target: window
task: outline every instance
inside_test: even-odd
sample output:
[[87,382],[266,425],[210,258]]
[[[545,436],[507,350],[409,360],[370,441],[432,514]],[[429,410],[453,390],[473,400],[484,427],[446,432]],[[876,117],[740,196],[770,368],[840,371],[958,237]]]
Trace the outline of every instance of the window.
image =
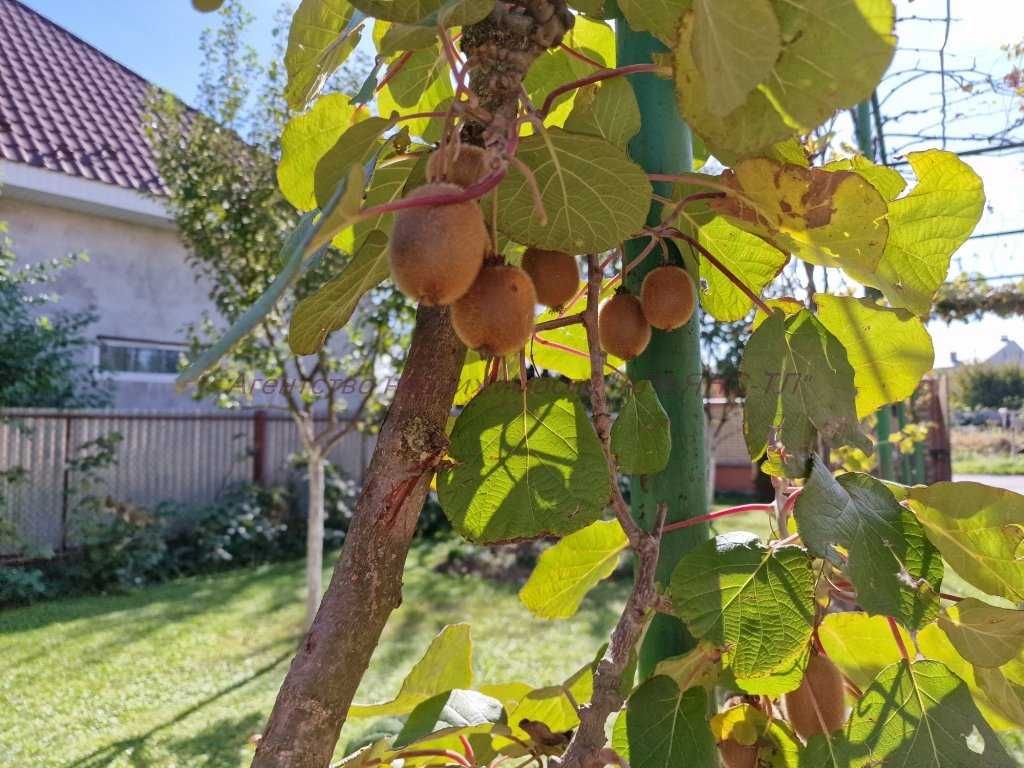
[[176,345],[130,341],[113,340],[101,338],[99,342],[99,367],[101,371],[115,373],[163,374],[173,375],[178,373],[181,348]]

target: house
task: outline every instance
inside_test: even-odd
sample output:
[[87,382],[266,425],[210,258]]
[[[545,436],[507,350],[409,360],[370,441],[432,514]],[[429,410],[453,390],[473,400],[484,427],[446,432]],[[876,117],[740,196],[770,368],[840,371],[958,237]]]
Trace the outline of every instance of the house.
[[117,408],[148,409],[195,409],[192,398],[174,393],[173,381],[183,340],[183,326],[198,319],[209,305],[206,289],[195,281],[171,215],[160,201],[163,190],[143,128],[144,106],[151,86],[145,79],[17,0],[0,0],[0,221],[6,221],[20,262],[33,263],[84,250],[92,263],[64,272],[57,284],[65,308],[96,307],[100,319],[89,331],[96,337],[91,360],[111,382]]

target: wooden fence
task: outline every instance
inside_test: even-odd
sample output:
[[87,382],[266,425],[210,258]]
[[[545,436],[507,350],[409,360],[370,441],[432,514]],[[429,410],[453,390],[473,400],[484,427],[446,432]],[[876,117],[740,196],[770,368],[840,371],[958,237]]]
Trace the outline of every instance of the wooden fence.
[[[229,484],[249,480],[270,485],[287,480],[290,456],[301,449],[296,427],[288,416],[258,411],[246,413],[118,411],[60,411],[45,409],[8,409],[0,411],[0,470],[22,468],[26,474],[19,483],[0,483],[0,516],[15,533],[9,542],[0,538],[0,555],[44,549],[61,551],[69,547],[69,491],[75,487],[77,477],[67,464],[83,444],[117,431],[122,437],[115,465],[102,472],[103,493],[118,501],[150,508],[163,501],[202,503],[212,501]],[[361,483],[372,440],[353,430],[340,441],[330,456],[333,463],[348,476]]]

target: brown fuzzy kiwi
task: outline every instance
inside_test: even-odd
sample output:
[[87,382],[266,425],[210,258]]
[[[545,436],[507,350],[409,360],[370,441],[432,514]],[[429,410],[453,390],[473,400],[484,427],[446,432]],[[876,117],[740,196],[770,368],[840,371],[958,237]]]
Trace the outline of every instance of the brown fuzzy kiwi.
[[640,301],[635,297],[627,293],[618,293],[604,304],[599,315],[599,335],[602,348],[608,353],[628,361],[642,353],[650,341],[652,333],[651,328],[644,316]]
[[468,144],[463,144],[456,150],[437,149],[429,155],[427,169],[427,178],[431,181],[448,181],[464,188],[473,185],[488,174],[489,155],[483,148]]
[[524,347],[533,333],[536,294],[529,276],[519,267],[496,264],[483,267],[468,293],[455,302],[452,308],[452,322],[457,335],[469,347],[489,356],[503,356],[516,352]]
[[217,11],[223,4],[223,0],[192,0],[192,4],[195,9],[200,12],[207,13]]
[[795,731],[806,740],[814,735],[823,733],[823,729],[830,733],[842,727],[846,717],[846,709],[842,674],[833,662],[825,656],[815,654],[810,657],[804,677],[798,689],[783,695],[783,702],[787,718]]
[[[403,209],[396,214],[389,244],[389,258],[392,277],[401,291],[409,297],[426,305],[449,305],[467,292],[481,269],[485,253],[489,246],[489,238],[480,207],[473,201],[452,204]],[[410,193],[406,199],[461,192],[461,188],[451,184],[435,183],[422,186]]]
[[522,262],[522,267],[530,277],[536,290],[539,303],[552,308],[560,308],[574,296],[579,288],[580,274],[575,256],[563,252],[546,250],[532,247],[525,251]]
[[641,289],[641,301],[645,317],[653,327],[663,330],[670,331],[685,325],[691,317],[695,308],[696,296],[694,283],[687,271],[677,266],[668,265],[655,268],[645,276]]
[[719,750],[723,765],[727,768],[757,768],[759,748],[756,744],[752,745],[744,745],[732,739],[728,739],[718,743]]

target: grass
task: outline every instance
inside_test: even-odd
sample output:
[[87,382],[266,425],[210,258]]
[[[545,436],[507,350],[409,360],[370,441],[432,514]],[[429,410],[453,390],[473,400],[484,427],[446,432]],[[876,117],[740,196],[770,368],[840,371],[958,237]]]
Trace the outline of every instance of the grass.
[[[0,764],[36,768],[97,768],[101,766],[179,768],[248,766],[252,751],[248,739],[262,728],[297,641],[302,611],[302,563],[294,562],[202,578],[186,579],[131,594],[57,601],[0,613]],[[623,583],[604,584],[589,597],[580,613],[566,624],[534,620],[517,602],[516,586],[436,574],[431,567],[444,552],[418,546],[410,557],[403,605],[393,616],[356,700],[373,702],[390,696],[442,625],[466,620],[473,624],[476,681],[485,683],[518,680],[538,685],[558,682],[593,656],[621,608],[627,586]],[[343,732],[342,744],[363,735],[374,724],[354,721]]]
[[[0,764],[36,768],[234,768],[248,765],[252,752],[250,738],[261,730],[297,641],[302,611],[302,562],[291,562],[207,577],[185,579],[126,595],[100,596],[52,602],[0,613]],[[515,585],[437,574],[432,567],[446,556],[447,546],[415,546],[406,573],[404,603],[392,618],[357,697],[362,703],[385,699],[396,691],[402,678],[443,625],[466,620],[473,625],[476,682],[520,680],[537,686],[559,681],[593,656],[620,610],[628,586],[624,581],[605,583],[588,596],[580,612],[569,622],[550,623],[534,619],[518,604]],[[760,512],[723,518],[714,524],[716,534],[739,529],[768,534],[768,516]],[[376,728],[374,722],[352,721],[343,732],[341,744],[346,746]],[[961,594],[975,594],[956,574],[948,574],[943,588]]]
[[1024,475],[1024,455],[1004,456],[997,456],[973,454],[955,454],[953,460],[953,473],[958,474],[1020,475]]

